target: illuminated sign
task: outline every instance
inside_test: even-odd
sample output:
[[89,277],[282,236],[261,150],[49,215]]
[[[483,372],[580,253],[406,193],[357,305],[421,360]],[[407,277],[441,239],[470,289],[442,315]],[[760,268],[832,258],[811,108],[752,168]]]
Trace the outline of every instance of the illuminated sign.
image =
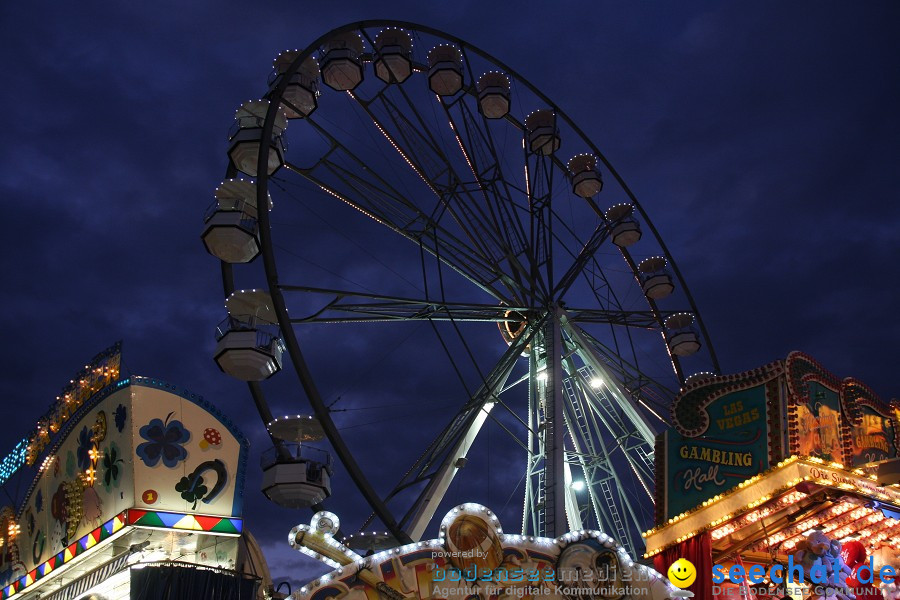
[[723,394],[705,406],[707,428],[694,438],[671,430],[665,433],[665,473],[666,493],[665,512],[667,518],[687,510],[768,468],[769,464],[767,412],[767,388],[764,383],[752,387]]
[[898,457],[900,444],[900,432],[897,425],[900,420],[900,404],[895,400],[890,405],[883,402],[864,384],[852,378],[846,378],[842,385],[842,399],[849,415],[851,456],[852,466],[861,466]]
[[857,492],[869,497],[890,502],[900,508],[900,490],[894,487],[885,487],[868,477],[860,476],[837,469],[800,463],[800,471],[801,475],[821,484]]
[[839,391],[831,389],[820,382],[811,381],[807,383],[808,395],[803,403],[797,405],[797,414],[799,441],[799,454],[805,456],[815,456],[830,461],[841,462],[843,457],[841,431],[842,420]]

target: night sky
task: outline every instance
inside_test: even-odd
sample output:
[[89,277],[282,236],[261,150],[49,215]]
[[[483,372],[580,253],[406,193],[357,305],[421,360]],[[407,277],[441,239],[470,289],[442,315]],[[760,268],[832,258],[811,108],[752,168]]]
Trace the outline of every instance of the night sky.
[[[900,287],[897,282],[900,168],[900,6],[893,2],[612,3],[585,2],[229,3],[4,3],[0,9],[0,112],[0,181],[6,237],[0,292],[4,328],[2,395],[6,425],[0,438],[4,455],[26,433],[76,369],[101,349],[122,338],[128,371],[167,380],[202,394],[239,422],[253,445],[244,518],[267,552],[275,580],[301,581],[322,569],[286,546],[286,532],[311,514],[273,508],[259,492],[258,455],[270,446],[245,385],[220,373],[212,359],[214,327],[224,316],[219,266],[200,243],[202,217],[226,168],[226,136],[239,103],[263,94],[272,59],[285,48],[302,48],[331,28],[361,19],[388,18],[421,23],[461,37],[513,67],[557,103],[610,159],[647,210],[690,285],[726,374],[754,368],[797,349],[807,351],[840,377],[855,375],[886,399],[897,396]],[[335,402],[335,417],[378,489],[388,488],[450,416],[457,392],[446,368],[418,341],[428,330],[315,329],[299,338],[326,402]],[[418,250],[393,245],[388,233],[327,212],[328,197],[300,189],[314,215],[280,227],[305,243],[292,268],[321,284],[323,270],[349,281],[378,281],[385,263],[414,265]],[[453,484],[447,502],[478,500],[502,512],[507,531],[515,531],[522,506],[518,494],[509,502],[522,469],[498,427],[490,427],[478,452],[488,457],[469,480]],[[331,507],[352,531],[369,513],[339,466]],[[289,368],[272,383],[270,398],[275,414],[310,411]],[[480,345],[503,351],[495,330],[474,333]],[[373,263],[352,258],[364,246],[366,261],[383,252]],[[407,350],[384,356],[396,343]]]

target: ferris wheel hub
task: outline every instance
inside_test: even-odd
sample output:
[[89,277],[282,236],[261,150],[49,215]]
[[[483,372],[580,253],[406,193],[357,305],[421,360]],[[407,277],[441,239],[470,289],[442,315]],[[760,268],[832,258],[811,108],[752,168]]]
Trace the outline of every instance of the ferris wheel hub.
[[[501,336],[507,345],[511,345],[517,338],[523,334],[527,327],[530,319],[520,311],[512,310],[507,310],[504,314],[504,320],[498,322],[498,326]],[[532,345],[528,344],[523,351],[522,355],[526,356],[530,354]]]

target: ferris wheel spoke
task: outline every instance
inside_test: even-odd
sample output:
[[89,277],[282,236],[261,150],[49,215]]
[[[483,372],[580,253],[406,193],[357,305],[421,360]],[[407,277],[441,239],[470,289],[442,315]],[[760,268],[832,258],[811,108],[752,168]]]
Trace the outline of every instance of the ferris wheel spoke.
[[581,323],[607,324],[640,329],[657,329],[657,314],[665,316],[676,313],[672,311],[667,311],[656,313],[650,310],[632,310],[593,309],[567,308],[570,320]]
[[420,539],[428,523],[432,518],[455,475],[465,464],[468,451],[498,399],[499,392],[504,386],[524,349],[530,344],[537,331],[538,326],[529,326],[509,347],[486,377],[480,387],[456,414],[449,423],[391,492],[385,498],[390,500],[406,489],[425,483],[425,486],[399,523],[414,541]]
[[[509,315],[511,311],[523,314],[529,310],[526,306],[518,306],[444,302],[373,294],[365,292],[341,290],[282,284],[278,287],[285,292],[294,292],[332,296],[321,308],[308,316],[290,318],[293,324],[306,323],[365,322],[429,320],[434,321],[469,321],[508,322],[512,320]],[[336,316],[332,313],[358,315],[351,317]],[[364,302],[352,301],[357,298],[367,300]]]
[[472,92],[469,88],[468,93],[448,102],[441,97],[440,102],[465,161],[481,192],[480,202],[474,204],[475,210],[480,212],[481,221],[493,224],[497,235],[503,239],[503,246],[499,249],[510,265],[511,273],[528,278],[530,272],[522,263],[522,257],[529,263],[533,260],[522,223],[516,214],[517,210],[512,196],[511,189],[503,175],[502,168],[497,149],[484,116],[476,117],[466,100]]
[[668,424],[667,420],[655,413],[650,404],[657,405],[657,410],[666,403],[666,398],[674,397],[676,391],[643,373],[636,365],[619,357],[618,360],[613,360],[609,357],[616,357],[616,354],[584,329],[579,327],[578,332],[585,343],[583,347],[589,348],[591,352],[601,360],[605,366],[613,371],[625,390],[636,399],[638,403],[655,414],[661,422]]
[[[496,265],[514,258],[516,250],[504,236],[503,230],[482,208],[484,192],[483,185],[477,177],[473,182],[461,176],[450,157],[437,141],[438,134],[430,130],[429,121],[421,115],[414,102],[401,86],[396,86],[402,107],[388,96],[386,88],[365,102],[357,95],[350,93],[378,129],[429,188],[437,199],[440,212],[448,214],[468,242],[476,249],[482,258]],[[513,295],[520,298],[527,294],[529,289],[517,276],[524,271],[513,263],[509,273],[503,272],[502,280]],[[413,118],[406,116],[407,111]]]
[[616,458],[623,447],[623,441],[631,437],[631,431],[618,413],[613,402],[604,394],[596,392],[594,386],[585,381],[584,373],[591,373],[589,364],[578,369],[571,354],[564,362],[568,377],[565,381],[566,402],[564,418],[575,452],[566,454],[568,462],[578,464],[585,476],[585,488],[589,491],[596,518],[600,523],[605,515],[606,525],[620,540],[635,548],[642,521],[633,509],[626,493],[629,470],[637,476],[644,489],[648,489],[640,471],[635,471],[630,454],[623,452],[623,458]]
[[[582,273],[584,279],[593,296],[601,307],[606,306],[620,307],[622,305],[615,288],[610,282],[604,270],[600,266],[595,256],[590,259]],[[632,328],[625,328],[623,336],[614,325],[610,324],[609,336],[613,347],[609,349],[590,338],[597,345],[604,348],[602,355],[610,361],[618,364],[617,372],[631,372],[640,373],[638,355],[632,352],[633,362],[629,364],[624,351],[629,346],[634,349],[634,342],[632,334]],[[649,311],[643,311],[646,329],[651,330],[659,329],[660,316],[652,312],[653,307],[648,305]],[[655,411],[649,409],[661,422],[668,423],[662,418]]]
[[[465,195],[455,194],[457,203],[472,228],[488,236],[484,242],[492,247],[488,251],[495,260],[503,259],[518,250],[517,246],[508,238],[509,232],[503,225],[509,224],[491,217],[490,211],[485,211],[483,205],[492,201],[491,197],[486,193],[483,176],[473,162],[473,158],[463,144],[455,121],[443,97],[436,97],[453,135],[455,144],[459,149],[472,179],[462,175],[452,161],[448,150],[440,154],[446,163],[444,167],[448,178],[447,183],[435,190],[437,194],[453,187],[461,188]],[[418,123],[423,127],[427,127],[426,122],[417,109],[415,103],[404,89],[400,88],[400,93],[410,111],[417,116]],[[450,105],[458,107],[465,113],[469,113],[466,94],[461,94]],[[499,163],[495,154],[493,164],[496,178],[499,174]],[[438,177],[431,180],[439,182]]]
[[[569,403],[564,412],[564,421],[576,452],[566,452],[566,462],[569,466],[576,465],[580,467],[596,521],[605,531],[614,533],[618,541],[631,551],[635,547],[625,521],[627,502],[621,482],[614,468],[603,435],[595,438],[579,437],[576,433],[580,425],[576,420],[579,408],[577,404]],[[582,447],[586,441],[592,442],[589,448]],[[568,489],[566,495],[573,495]]]
[[614,374],[609,372],[601,359],[586,342],[579,330],[572,325],[564,315],[562,321],[562,326],[572,345],[581,358],[599,380],[598,385],[606,390],[613,396],[612,400],[627,416],[629,427],[635,427],[637,432],[651,447],[655,442],[656,433],[646,420],[632,396],[621,389],[619,381],[615,378]]
[[[428,121],[419,112],[415,104],[402,87],[396,88],[409,114],[413,115],[413,119],[408,118],[402,109],[386,95],[389,88],[384,88],[371,100],[364,102],[357,96],[351,93],[352,97],[362,106],[371,120],[438,199],[450,213],[459,226],[474,233],[492,233],[485,223],[463,219],[461,215],[455,213],[453,208],[447,207],[444,196],[459,188],[463,181],[438,141],[435,133],[431,131]],[[471,237],[470,241],[478,246],[486,256],[492,257],[482,239],[478,237]],[[377,114],[373,108],[376,99],[383,110],[383,114]]]
[[[464,254],[468,262],[489,273],[492,279],[498,279],[495,264],[491,257],[481,252],[477,246],[463,241],[440,224],[438,220],[424,211],[416,202],[399,191],[377,172],[374,166],[361,159],[344,144],[312,118],[305,119],[330,145],[329,151],[310,168],[305,168],[289,163],[285,165],[309,178],[327,192],[338,197],[372,218],[410,237],[419,238],[425,231],[438,231],[446,242],[453,244],[454,254]],[[340,194],[345,189],[353,190],[353,194]]]
[[559,280],[551,294],[554,297],[563,297],[569,289],[574,283],[590,261],[594,260],[595,254],[602,243],[608,239],[609,235],[609,228],[604,224],[600,224],[594,231],[590,238],[584,245],[565,274]]
[[653,502],[653,495],[650,490],[653,480],[653,445],[641,436],[629,419],[629,415],[623,411],[602,383],[598,383],[598,376],[590,363],[585,362],[584,366],[577,369],[570,357],[567,370],[572,381],[572,403],[580,408],[574,411],[573,422],[578,425],[572,435],[581,435],[584,439],[583,444],[591,457],[596,451],[592,442],[597,436],[610,435],[616,444],[609,452],[610,459],[619,450],[639,480],[649,500]]
[[523,149],[524,155],[526,192],[529,215],[529,245],[532,257],[531,266],[531,278],[540,289],[544,297],[548,297],[553,280],[553,264],[552,215],[551,208],[553,171],[552,160],[545,156],[529,152],[526,144]]
[[455,238],[452,234],[430,217],[409,204],[402,196],[383,194],[383,188],[325,159],[311,169],[302,169],[290,164],[288,168],[295,170],[329,194],[343,201],[376,221],[417,244],[421,244],[432,255],[439,256],[444,263],[500,301],[514,303],[496,284],[503,278],[492,265],[473,253],[468,245]]

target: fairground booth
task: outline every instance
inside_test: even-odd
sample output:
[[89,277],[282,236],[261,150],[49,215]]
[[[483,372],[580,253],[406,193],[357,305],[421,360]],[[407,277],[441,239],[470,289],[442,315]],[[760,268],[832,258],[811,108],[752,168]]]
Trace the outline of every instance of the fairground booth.
[[[861,565],[875,567],[874,588],[885,598],[897,597],[897,586],[879,581],[879,567],[889,565],[900,572],[900,490],[898,451],[900,444],[900,402],[882,402],[865,384],[850,377],[841,380],[804,353],[794,352],[786,358],[742,374],[693,378],[672,403],[673,428],[658,436],[656,452],[656,526],[645,533],[646,558],[652,558],[657,571],[663,572],[680,556],[694,563],[699,576],[690,589],[698,599],[745,596],[817,596],[811,585],[785,592],[771,576],[772,565],[805,564],[807,578],[813,565],[819,564],[830,585],[854,588],[869,577]],[[727,570],[735,565],[764,574],[761,581],[732,583],[728,575],[714,587],[709,575],[716,564]]]
[[[261,560],[255,543],[242,534],[241,502],[248,451],[247,441],[233,423],[201,396],[154,379],[120,374],[121,351],[118,344],[102,352],[77,373],[33,429],[1,463],[0,480],[11,504],[2,508],[0,520],[0,598],[59,600],[84,598],[113,600],[125,598],[164,598],[177,589],[181,597],[255,598],[261,579],[243,573],[243,563]],[[21,411],[32,407],[23,402]]]

